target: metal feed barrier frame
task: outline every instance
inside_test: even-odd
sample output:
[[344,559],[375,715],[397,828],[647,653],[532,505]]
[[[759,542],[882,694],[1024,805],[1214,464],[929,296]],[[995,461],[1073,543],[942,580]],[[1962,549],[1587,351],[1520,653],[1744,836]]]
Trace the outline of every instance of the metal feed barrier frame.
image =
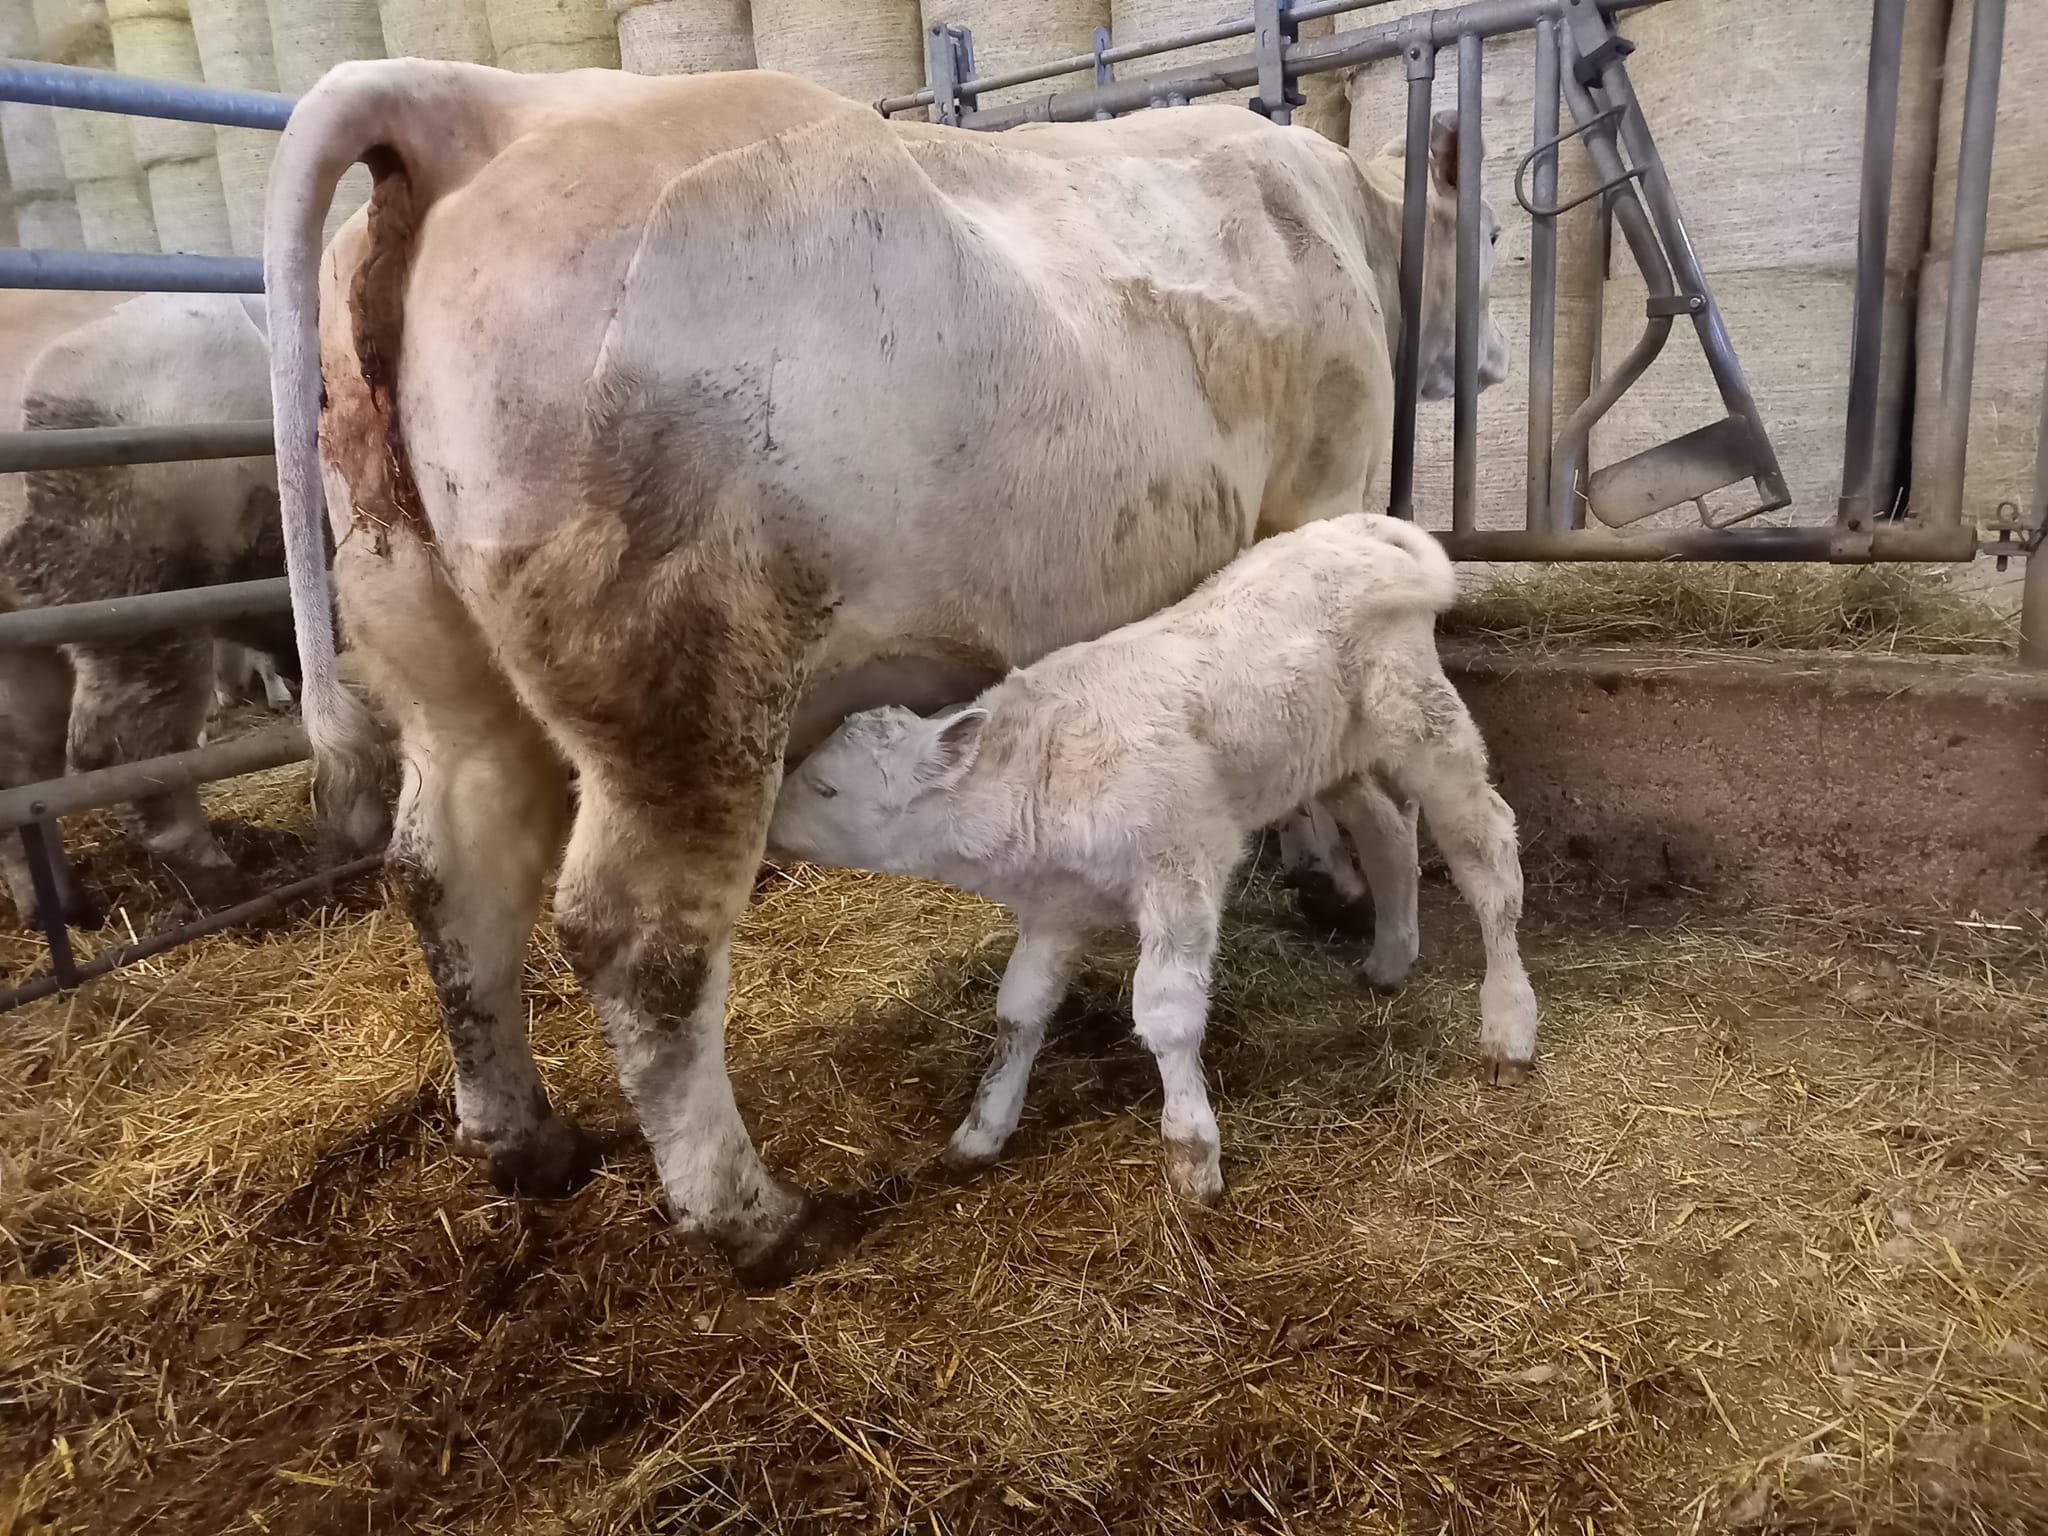
[[[1963,521],[1963,485],[2005,0],[1973,0],[1974,29],[1965,96],[1932,505],[1899,519],[1877,504],[1876,450],[1885,267],[1906,0],[1874,0],[1842,490],[1832,527],[1731,527],[1788,503],[1790,497],[1623,61],[1632,47],[1616,31],[1615,16],[1649,0],[1475,0],[1327,37],[1299,39],[1300,22],[1365,9],[1385,0],[1257,0],[1249,19],[1119,47],[1099,32],[1093,52],[985,77],[974,75],[968,30],[940,23],[927,30],[928,86],[875,104],[886,115],[930,106],[940,121],[990,131],[1035,121],[1076,122],[1256,87],[1255,109],[1283,123],[1302,99],[1294,83],[1303,76],[1401,57],[1408,83],[1402,298],[1390,512],[1412,517],[1420,276],[1431,85],[1439,52],[1457,51],[1461,122],[1480,123],[1484,39],[1527,29],[1536,33],[1534,146],[1517,175],[1517,196],[1532,218],[1528,494],[1522,530],[1477,529],[1479,134],[1460,135],[1452,524],[1443,541],[1456,558],[1502,561],[1958,562],[2032,554],[2048,519],[2048,452],[2028,498],[2016,490],[1988,540]],[[1558,431],[1553,408],[1558,147],[1574,136],[1585,143],[1600,183],[1596,190],[1650,293],[1642,338]],[[1591,428],[1654,361],[1679,315],[1690,317],[1728,413],[1724,419],[1596,471],[1583,466]],[[1723,523],[1621,537],[1609,531],[1746,478],[1755,481],[1758,502]],[[2048,557],[2029,559],[2023,598],[2021,662],[2048,667]],[[1252,38],[1252,51],[1133,79],[1112,79],[1115,64],[1235,38]],[[985,110],[982,94],[1085,72],[1093,84]],[[1570,106],[1576,127],[1559,133],[1559,97]]]
[[[143,795],[220,780],[303,760],[310,754],[301,726],[283,723],[236,740],[0,791],[0,835],[21,837],[50,953],[49,969],[0,994],[0,1011],[70,988],[200,937],[262,917],[298,898],[377,867],[380,857],[363,857],[79,961],[57,902],[58,818],[73,812],[122,804]],[[276,578],[0,614],[0,651],[75,643],[119,641],[187,626],[290,612],[287,582]],[[282,129],[294,105],[289,97],[131,78],[105,72],[8,60],[0,63],[0,100],[259,129]],[[0,474],[263,455],[274,451],[269,420],[193,425],[0,432]],[[0,248],[0,286],[31,289],[261,293],[261,260],[184,254],[125,254]]]
[[[1032,121],[1085,121],[1254,86],[1257,111],[1288,122],[1302,76],[1404,57],[1409,97],[1391,512],[1412,517],[1425,169],[1436,56],[1457,50],[1461,121],[1480,124],[1484,39],[1525,29],[1536,32],[1534,146],[1517,173],[1516,197],[1533,218],[1527,510],[1521,531],[1476,528],[1480,133],[1461,135],[1457,248],[1453,524],[1444,541],[1455,557],[1494,560],[1968,561],[1979,554],[2033,556],[2048,518],[2048,391],[2044,391],[2040,458],[2027,508],[1984,545],[1962,519],[1963,479],[2006,0],[1976,0],[1960,154],[1933,505],[1917,518],[1888,519],[1877,504],[1876,432],[1883,290],[1905,0],[1874,0],[1844,471],[1833,528],[1705,527],[1622,538],[1587,525],[1586,512],[1616,527],[1749,477],[1759,498],[1736,522],[1787,504],[1787,489],[1627,75],[1614,16],[1650,0],[1473,0],[1331,37],[1300,39],[1300,22],[1365,9],[1384,0],[1254,0],[1248,19],[1123,46],[1098,27],[1090,52],[986,78],[976,74],[968,29],[940,24],[927,33],[928,86],[876,104],[884,114],[928,108],[939,121],[988,132]],[[0,996],[0,1011],[273,910],[298,896],[377,866],[372,855],[78,964],[52,898],[57,816],[305,759],[304,732],[288,724],[230,743],[0,791],[0,836],[20,835],[40,894],[52,968]],[[1618,226],[1650,292],[1643,337],[1559,431],[1553,409],[1558,148],[1578,136],[1595,163],[1604,216]],[[0,59],[0,100],[276,131],[290,118],[291,98]],[[1723,420],[1590,474],[1583,463],[1592,426],[1656,358],[1679,315],[1691,318],[1729,413]],[[118,638],[233,617],[289,611],[282,579],[0,615],[0,649]],[[252,455],[272,451],[267,421],[0,433],[0,473]],[[258,259],[0,249],[0,287],[260,293]],[[2028,558],[2020,661],[2048,668],[2048,558]],[[1254,40],[1250,53],[1120,81],[1116,65],[1237,37]],[[1073,74],[1093,83],[1003,108],[981,109],[980,94]],[[1570,106],[1576,127],[1560,133],[1559,99]]]

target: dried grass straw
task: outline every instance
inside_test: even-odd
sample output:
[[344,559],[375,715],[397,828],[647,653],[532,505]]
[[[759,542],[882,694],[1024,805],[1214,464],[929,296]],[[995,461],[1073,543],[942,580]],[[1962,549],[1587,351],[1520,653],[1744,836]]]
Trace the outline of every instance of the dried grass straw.
[[[1864,932],[1758,912],[1733,931],[1535,889],[1526,945],[1546,1014],[1542,1071],[1519,1092],[1482,1091],[1469,1059],[1480,953],[1462,908],[1432,887],[1422,972],[1391,999],[1355,987],[1339,953],[1300,937],[1263,879],[1247,886],[1228,926],[1207,1060],[1229,1151],[1226,1206],[1192,1214],[1161,1193],[1153,1066],[1128,1037],[1128,944],[1099,947],[1049,1042],[1015,1146],[1000,1169],[961,1186],[929,1168],[979,1071],[1009,926],[987,905],[931,885],[799,868],[767,871],[737,943],[730,1051],[740,1101],[773,1166],[878,1202],[877,1225],[852,1257],[776,1293],[749,1296],[669,1229],[590,1014],[545,931],[526,970],[535,1046],[561,1106],[622,1134],[599,1181],[566,1204],[509,1203],[452,1149],[437,1009],[406,922],[372,883],[260,933],[219,936],[6,1018],[0,1054],[0,1356],[8,1361],[0,1514],[8,1529],[854,1532],[1712,1530],[2022,1531],[2048,1506],[2048,958],[2039,926],[1953,921]],[[304,831],[304,771],[281,770],[215,808]]]

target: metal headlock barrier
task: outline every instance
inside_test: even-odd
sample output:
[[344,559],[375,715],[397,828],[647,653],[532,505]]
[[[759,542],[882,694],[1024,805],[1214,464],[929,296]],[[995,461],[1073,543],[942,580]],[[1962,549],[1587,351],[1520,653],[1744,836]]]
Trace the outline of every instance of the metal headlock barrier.
[[[1385,0],[1254,0],[1247,19],[1120,46],[1098,27],[1090,51],[993,76],[976,74],[970,30],[941,22],[927,29],[927,85],[874,105],[884,115],[921,110],[940,123],[993,132],[1030,122],[1082,122],[1254,87],[1253,110],[1289,122],[1302,77],[1397,57],[1405,62],[1407,105],[1391,513],[1412,518],[1422,272],[1432,88],[1440,52],[1456,51],[1460,123],[1456,253],[1452,528],[1440,536],[1455,558],[1497,561],[1964,561],[2035,554],[2048,521],[2048,391],[2044,389],[2041,452],[2026,511],[1986,540],[1963,517],[1964,474],[2006,0],[1957,0],[1975,6],[1959,161],[1931,505],[1891,518],[1880,503],[1877,429],[1889,215],[1906,0],[1874,0],[1841,494],[1831,527],[1755,527],[1748,520],[1788,505],[1791,496],[1628,74],[1616,16],[1652,0],[1473,0],[1330,36],[1301,39],[1301,22],[1367,9]],[[1483,41],[1518,30],[1535,32],[1533,147],[1517,171],[1515,197],[1532,219],[1527,502],[1521,530],[1477,527]],[[77,965],[55,900],[56,816],[304,759],[308,749],[298,726],[279,726],[239,741],[0,791],[0,836],[19,834],[32,867],[52,956],[52,970],[0,995],[0,1011],[261,913],[377,863],[365,858]],[[1558,149],[1576,137],[1594,162],[1602,221],[1619,235],[1647,285],[1645,329],[1633,347],[1560,427],[1554,411],[1558,215]],[[5,59],[0,62],[0,100],[275,131],[289,120],[291,99]],[[0,614],[0,649],[75,643],[289,610],[283,579]],[[1689,319],[1728,413],[1720,420],[1597,470],[1588,464],[1591,429],[1660,355],[1677,318]],[[0,433],[0,473],[252,455],[272,451],[267,421]],[[261,262],[252,258],[0,249],[0,287],[261,293]],[[1749,480],[1755,502],[1714,525],[1619,534],[1627,525]],[[2048,667],[2048,558],[2027,559],[2020,661]],[[1118,79],[1116,66],[1199,45],[1250,38],[1249,51],[1197,65]],[[982,94],[1080,74],[1090,83],[1001,107],[981,108]],[[1575,126],[1560,130],[1561,102]]]

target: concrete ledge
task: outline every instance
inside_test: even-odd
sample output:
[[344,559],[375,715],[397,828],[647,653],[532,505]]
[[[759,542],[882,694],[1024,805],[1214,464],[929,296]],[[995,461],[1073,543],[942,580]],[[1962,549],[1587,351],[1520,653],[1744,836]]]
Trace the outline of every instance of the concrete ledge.
[[1697,657],[1632,650],[1526,657],[1447,643],[1444,662],[1486,734],[1502,792],[1522,819],[1529,870],[1653,893],[1687,894],[1719,907],[1757,905],[1929,915],[1964,912],[2007,918],[2048,910],[2048,677],[1962,661],[1891,661],[1800,655]]

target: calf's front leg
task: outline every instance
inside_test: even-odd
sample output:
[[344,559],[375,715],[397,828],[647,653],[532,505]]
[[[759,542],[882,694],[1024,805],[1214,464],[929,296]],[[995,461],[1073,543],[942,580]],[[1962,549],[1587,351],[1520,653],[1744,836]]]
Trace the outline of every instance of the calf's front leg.
[[997,1159],[1018,1124],[1032,1067],[1049,1021],[1063,999],[1083,935],[1078,929],[1019,916],[1019,936],[999,988],[996,1006],[997,1032],[991,1060],[980,1082],[973,1105],[949,1142],[944,1161],[963,1173],[984,1167]]

